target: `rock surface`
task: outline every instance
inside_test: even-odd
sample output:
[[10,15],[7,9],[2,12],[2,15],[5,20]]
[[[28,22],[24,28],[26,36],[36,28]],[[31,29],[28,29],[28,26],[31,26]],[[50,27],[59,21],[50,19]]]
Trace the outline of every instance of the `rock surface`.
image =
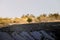
[[56,22],[52,23],[42,23],[28,24],[20,24],[22,25],[18,24],[16,25],[12,25],[2,28],[0,28],[0,40],[56,40],[60,39],[60,31],[59,33],[60,27],[60,23],[59,22]]

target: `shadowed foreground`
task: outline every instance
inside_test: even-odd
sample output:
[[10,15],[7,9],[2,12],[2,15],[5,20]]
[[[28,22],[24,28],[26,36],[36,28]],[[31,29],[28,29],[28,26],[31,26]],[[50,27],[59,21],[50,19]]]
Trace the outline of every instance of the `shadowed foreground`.
[[[59,33],[60,29],[60,22],[52,22],[48,23],[37,23],[27,24],[23,24],[19,25],[21,24],[12,25],[2,28],[0,28],[0,40],[59,40],[60,38],[60,31]],[[58,35],[59,35],[59,36],[58,37]]]

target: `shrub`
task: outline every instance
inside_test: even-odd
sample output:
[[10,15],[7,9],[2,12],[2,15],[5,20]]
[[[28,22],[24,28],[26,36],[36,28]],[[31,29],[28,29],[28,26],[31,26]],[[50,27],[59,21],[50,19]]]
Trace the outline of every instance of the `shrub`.
[[33,19],[29,18],[27,20],[29,23],[33,21],[31,20]]

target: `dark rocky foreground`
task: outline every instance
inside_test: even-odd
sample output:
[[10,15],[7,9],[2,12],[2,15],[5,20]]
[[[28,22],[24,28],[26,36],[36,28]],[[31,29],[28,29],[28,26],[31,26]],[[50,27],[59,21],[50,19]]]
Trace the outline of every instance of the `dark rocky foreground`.
[[0,40],[60,40],[60,22],[51,22],[47,23],[36,23],[26,24],[22,24],[10,25],[6,27],[0,28]]

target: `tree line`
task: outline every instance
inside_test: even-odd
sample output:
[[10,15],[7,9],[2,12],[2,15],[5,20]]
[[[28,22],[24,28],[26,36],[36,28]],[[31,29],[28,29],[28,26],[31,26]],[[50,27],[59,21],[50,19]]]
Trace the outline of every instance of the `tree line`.
[[60,22],[60,14],[58,13],[52,13],[54,14],[45,15],[47,14],[42,14],[38,16],[37,17],[32,14],[22,15],[19,19],[18,17],[12,18],[4,18],[0,17],[0,26],[3,26],[11,24],[23,24],[32,23],[45,22]]

